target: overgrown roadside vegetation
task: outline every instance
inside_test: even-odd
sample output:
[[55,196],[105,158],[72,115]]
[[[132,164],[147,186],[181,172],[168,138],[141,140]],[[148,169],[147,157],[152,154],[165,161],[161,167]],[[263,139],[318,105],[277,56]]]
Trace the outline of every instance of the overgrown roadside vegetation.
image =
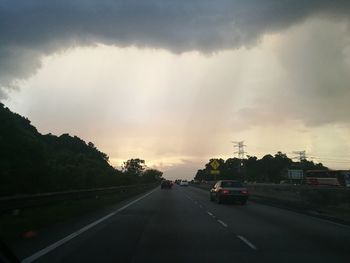
[[146,187],[137,187],[115,193],[103,195],[98,195],[93,198],[82,199],[78,200],[69,200],[54,204],[41,207],[33,207],[20,210],[16,210],[11,213],[0,215],[0,236],[5,242],[10,244],[20,239],[36,238],[40,233],[43,228],[56,224],[64,222],[71,219],[86,215],[95,211],[106,209],[115,205],[122,201],[137,195],[148,191],[157,186],[157,182]]
[[92,197],[87,197],[83,199],[63,200],[53,203],[49,196],[46,205],[21,209],[15,209],[10,213],[0,215],[0,238],[8,242],[23,238],[35,238],[40,232],[45,227],[62,222],[72,218],[82,216],[88,213],[114,205],[126,199],[151,189],[140,186],[145,184],[156,185],[161,181],[163,173],[159,170],[148,168],[144,159],[136,158],[127,160],[120,169],[112,166],[107,155],[99,150],[92,142],[86,142],[79,137],[66,134],[57,136],[50,133],[45,135],[41,134],[31,123],[28,119],[13,112],[0,102],[0,197],[4,198],[19,197],[30,195],[83,190],[93,190],[97,188],[105,188],[123,186],[130,186],[127,190],[102,195],[102,193]]
[[159,181],[162,176],[162,172],[155,169],[151,169],[147,168],[145,161],[139,158],[131,159],[125,162],[121,170],[114,167],[110,164],[108,155],[102,152],[91,142],[86,142],[79,137],[66,134],[58,136],[51,134],[43,135],[33,126],[29,120],[13,112],[0,102],[0,196],[7,196],[53,192],[58,192],[82,189],[100,188],[127,185],[132,185]]

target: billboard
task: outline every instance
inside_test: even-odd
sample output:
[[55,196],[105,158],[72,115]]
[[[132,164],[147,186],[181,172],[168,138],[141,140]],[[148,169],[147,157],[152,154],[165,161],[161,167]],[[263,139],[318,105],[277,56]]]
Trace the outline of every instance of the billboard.
[[296,180],[300,180],[303,179],[303,170],[288,170],[288,179]]
[[344,171],[343,173],[342,171],[344,178],[345,186],[348,187],[350,187],[350,171]]

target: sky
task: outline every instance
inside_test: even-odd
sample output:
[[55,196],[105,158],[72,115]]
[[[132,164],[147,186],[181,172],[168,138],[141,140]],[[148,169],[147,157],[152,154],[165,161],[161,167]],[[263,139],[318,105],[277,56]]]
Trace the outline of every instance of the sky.
[[232,142],[244,140],[248,154],[260,157],[281,151],[293,157],[293,152],[305,150],[310,160],[321,162],[333,169],[350,169],[350,1],[253,0],[249,1],[216,1],[192,0],[180,1],[152,0],[146,1],[76,0],[49,1],[37,0],[0,0],[0,100],[13,111],[28,117],[41,133],[77,135],[86,141],[92,141],[102,151],[109,155],[111,164],[118,167],[126,160],[132,158],[144,158],[148,166],[163,170],[168,178],[193,178],[197,169],[202,168],[209,158],[228,158],[236,155]]

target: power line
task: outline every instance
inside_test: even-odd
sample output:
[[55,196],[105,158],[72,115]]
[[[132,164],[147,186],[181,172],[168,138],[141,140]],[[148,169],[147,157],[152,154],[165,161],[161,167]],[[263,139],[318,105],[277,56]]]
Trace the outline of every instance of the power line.
[[347,161],[343,160],[345,161],[337,160],[327,160],[319,158],[314,158],[317,159],[318,162],[335,163],[346,164],[350,164],[350,161]]
[[321,157],[330,157],[334,158],[343,157],[350,158],[350,153],[341,154],[340,152],[339,154],[335,153],[329,154],[329,152],[325,153],[326,152],[322,152],[316,151],[318,152],[313,152],[309,153],[309,154]]
[[327,158],[323,157],[311,156],[311,158],[322,160],[335,161],[339,161],[350,162],[350,159],[346,159],[334,158]]

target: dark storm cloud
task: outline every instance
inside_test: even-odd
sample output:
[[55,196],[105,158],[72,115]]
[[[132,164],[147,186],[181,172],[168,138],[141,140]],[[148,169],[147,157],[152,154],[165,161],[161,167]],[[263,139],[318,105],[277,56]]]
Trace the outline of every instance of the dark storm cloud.
[[317,14],[329,15],[333,17],[347,16],[350,5],[350,1],[307,0],[263,1],[259,0],[251,1],[243,0],[239,1],[225,0],[214,1],[196,0],[155,0],[143,1],[135,0],[129,1],[113,0],[62,0],[58,1],[40,0],[28,0],[24,1],[8,0],[0,0],[0,86],[9,86],[14,80],[28,77],[40,67],[40,58],[45,55],[71,47],[101,43],[123,46],[130,46],[163,48],[176,52],[182,52],[192,50],[208,52],[254,44],[264,32],[278,31],[295,23],[310,15]]

